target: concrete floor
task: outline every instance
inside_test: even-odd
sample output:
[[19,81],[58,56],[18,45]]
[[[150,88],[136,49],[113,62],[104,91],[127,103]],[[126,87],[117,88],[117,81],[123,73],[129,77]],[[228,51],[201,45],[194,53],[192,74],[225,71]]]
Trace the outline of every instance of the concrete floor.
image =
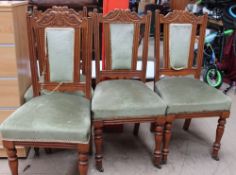
[[[140,130],[139,137],[134,137],[132,134],[133,125],[129,125],[125,126],[125,131],[121,134],[105,134],[104,153],[104,173],[97,172],[94,167],[94,157],[91,155],[89,162],[89,175],[174,175],[236,175],[236,139],[235,135],[236,131],[236,118],[232,116],[236,115],[236,97],[233,89],[228,94],[233,100],[231,116],[228,120],[224,136],[222,140],[222,147],[220,153],[220,161],[213,160],[210,155],[212,143],[213,143],[215,135],[215,131],[217,123],[217,119],[197,119],[193,121],[188,132],[182,131],[183,120],[175,121],[173,128],[173,134],[170,146],[170,152],[167,166],[163,164],[162,169],[158,169],[153,166],[151,157],[154,147],[154,141],[153,136],[149,131],[149,124],[142,124]],[[77,175],[77,155],[75,151],[69,150],[54,150],[52,154],[46,155],[43,149],[40,149],[41,154],[39,158],[34,156],[32,149],[28,157],[29,158],[19,160],[19,175]],[[1,158],[0,163],[0,175],[10,175],[7,160]],[[30,166],[25,172],[24,170],[29,164]]]

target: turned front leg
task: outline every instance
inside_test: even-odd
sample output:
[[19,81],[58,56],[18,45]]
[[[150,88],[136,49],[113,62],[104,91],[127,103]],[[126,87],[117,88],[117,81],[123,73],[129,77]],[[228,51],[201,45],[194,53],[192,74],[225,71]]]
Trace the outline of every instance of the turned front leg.
[[155,132],[154,130],[155,138],[155,143],[154,158],[154,164],[157,168],[161,168],[161,158],[162,154],[161,151],[161,147],[163,135],[163,131],[164,121],[161,119],[159,120],[155,123]]
[[216,136],[215,141],[213,145],[212,158],[216,160],[219,160],[219,152],[221,144],[221,140],[224,133],[225,126],[226,122],[226,119],[224,118],[220,118],[218,121],[218,125],[216,131]]
[[79,153],[78,158],[79,156],[78,164],[79,174],[82,175],[87,175],[88,169],[88,156],[89,148],[89,144],[87,145],[79,145],[78,148],[79,146],[78,153],[79,151],[78,155]]
[[102,162],[103,156],[102,152],[103,140],[103,125],[100,123],[96,124],[95,122],[94,127],[94,136],[96,151],[95,155],[96,165],[96,169],[101,172],[103,172],[104,171]]
[[171,135],[172,123],[168,122],[165,124],[164,137],[163,148],[162,153],[163,155],[162,160],[163,164],[166,164],[167,163],[167,159],[169,152],[169,145],[171,137]]
[[18,162],[17,153],[14,143],[9,141],[3,141],[3,144],[6,150],[8,157],[8,161],[9,165],[12,175],[18,175]]

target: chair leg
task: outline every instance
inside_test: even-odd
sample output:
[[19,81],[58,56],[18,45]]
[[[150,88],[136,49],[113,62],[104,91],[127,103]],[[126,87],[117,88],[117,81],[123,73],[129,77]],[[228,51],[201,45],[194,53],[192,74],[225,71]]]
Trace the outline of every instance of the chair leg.
[[212,158],[218,161],[219,159],[219,158],[218,154],[220,149],[222,136],[223,136],[226,122],[226,118],[224,117],[220,117],[218,121],[218,125],[216,131],[216,136],[215,141],[213,145]]
[[101,172],[103,172],[104,171],[102,162],[103,156],[102,152],[103,140],[103,124],[101,123],[95,123],[94,126],[94,130],[95,138],[94,136],[96,151],[95,155],[96,165],[96,169]]
[[88,169],[88,156],[89,148],[89,144],[85,145],[79,145],[78,148],[78,165],[79,175],[87,175]]
[[185,131],[188,131],[190,126],[191,122],[192,119],[185,119],[184,125],[183,128]]
[[135,136],[138,136],[139,131],[140,123],[135,123],[133,133]]
[[163,135],[163,128],[165,121],[164,117],[159,119],[158,119],[155,124],[155,133],[154,131],[155,137],[155,142],[154,159],[154,164],[157,168],[161,168],[161,158],[162,154],[161,151],[161,147]]
[[38,147],[34,147],[35,156],[38,157],[40,156],[39,148]]
[[46,154],[52,154],[52,149],[50,148],[46,148],[44,149]]
[[17,153],[14,143],[10,141],[3,141],[3,144],[6,150],[8,157],[8,161],[9,165],[12,175],[18,175],[18,162]]
[[164,134],[164,138],[162,154],[163,154],[162,160],[163,164],[166,164],[167,163],[167,159],[169,152],[169,145],[171,137],[172,122],[167,122],[165,125]]
[[92,157],[93,153],[93,134],[91,133],[90,137],[89,150],[89,155],[91,155]]
[[155,122],[154,122],[150,124],[150,132],[154,133],[155,131]]

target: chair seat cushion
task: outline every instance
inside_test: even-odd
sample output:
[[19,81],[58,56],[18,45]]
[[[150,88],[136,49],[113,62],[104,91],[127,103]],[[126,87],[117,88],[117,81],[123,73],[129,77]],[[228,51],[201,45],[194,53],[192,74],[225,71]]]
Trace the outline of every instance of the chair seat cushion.
[[206,112],[226,110],[230,110],[231,104],[231,99],[220,91],[214,88],[199,80],[187,77],[176,77],[172,78],[168,78],[162,79],[155,83],[155,90],[167,104],[167,114],[185,113],[198,112]]
[[92,106],[93,116],[95,120],[104,120],[117,119],[130,118],[147,117],[161,115],[165,115],[166,107],[165,103],[161,99],[157,94],[156,94],[141,81],[133,80],[108,80],[102,82],[98,84],[95,90],[92,102]]
[[82,143],[88,143],[90,135],[91,120],[90,115],[90,104],[89,100],[84,97],[61,93],[56,92],[50,95],[45,95],[34,98],[19,108],[7,119],[3,122],[0,128],[2,134],[3,140],[23,141],[42,142]]

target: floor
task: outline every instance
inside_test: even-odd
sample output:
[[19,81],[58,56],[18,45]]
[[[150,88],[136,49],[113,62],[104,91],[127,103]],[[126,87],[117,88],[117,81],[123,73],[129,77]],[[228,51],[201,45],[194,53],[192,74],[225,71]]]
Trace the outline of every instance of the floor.
[[[158,169],[153,166],[151,157],[154,146],[154,141],[153,136],[149,131],[149,124],[142,124],[140,130],[139,136],[135,138],[132,134],[133,125],[129,125],[125,126],[125,131],[121,134],[105,134],[104,155],[104,173],[97,172],[94,165],[94,157],[91,155],[89,162],[89,175],[157,175],[213,175],[234,175],[236,168],[236,142],[235,138],[236,128],[236,118],[232,116],[236,114],[236,97],[235,90],[231,90],[228,94],[233,100],[231,116],[227,122],[224,136],[222,140],[222,148],[220,152],[220,161],[213,160],[210,155],[212,145],[215,135],[215,131],[217,122],[217,118],[211,119],[197,119],[193,121],[188,132],[182,131],[183,120],[175,121],[173,128],[173,134],[170,146],[170,151],[168,164],[162,166],[162,169]],[[31,150],[27,159],[19,159],[19,175],[77,175],[77,155],[75,151],[71,150],[53,150],[54,153],[47,155],[42,148],[40,151],[40,157],[34,157],[34,151]],[[0,175],[10,175],[7,160],[1,158],[0,163]]]

